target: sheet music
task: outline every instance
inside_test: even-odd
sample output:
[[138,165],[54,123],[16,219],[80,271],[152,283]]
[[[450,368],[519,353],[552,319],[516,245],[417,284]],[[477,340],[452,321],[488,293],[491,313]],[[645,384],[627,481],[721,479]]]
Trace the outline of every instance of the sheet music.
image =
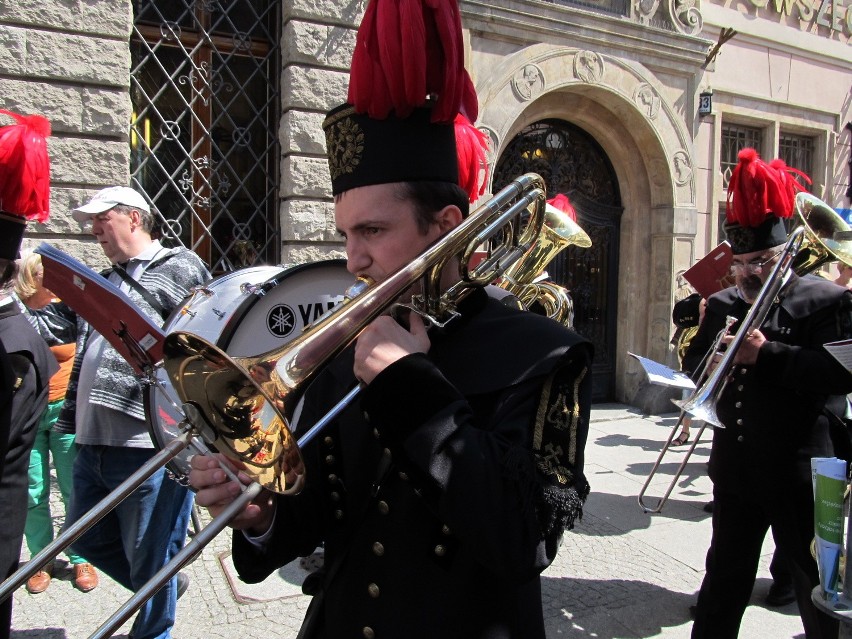
[[842,341],[833,342],[824,344],[824,348],[839,362],[849,371],[852,372],[852,340],[840,340]]
[[41,256],[44,269],[43,283],[105,338],[131,365],[138,374],[144,373],[144,367],[157,363],[162,357],[165,335],[159,326],[143,313],[129,297],[114,284],[74,258],[43,242],[35,251]]
[[706,298],[713,294],[734,284],[730,271],[730,265],[732,258],[731,247],[727,241],[723,241],[704,257],[684,272],[683,276],[702,297]]
[[647,374],[649,383],[692,390],[696,388],[694,383],[689,376],[650,359],[628,352],[629,355],[637,359]]

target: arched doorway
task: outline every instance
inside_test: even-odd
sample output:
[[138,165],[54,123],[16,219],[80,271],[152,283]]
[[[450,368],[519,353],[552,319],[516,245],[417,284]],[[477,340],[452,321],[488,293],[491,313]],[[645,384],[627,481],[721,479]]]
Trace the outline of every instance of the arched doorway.
[[543,176],[548,189],[548,199],[559,193],[565,193],[574,205],[579,223],[592,240],[592,248],[582,249],[571,246],[560,253],[547,268],[554,281],[570,290],[575,306],[574,326],[579,333],[593,342],[595,349],[593,372],[593,401],[613,400],[615,389],[615,356],[618,283],[619,227],[623,210],[617,178],[613,167],[600,145],[584,130],[564,120],[546,119],[525,128],[509,142],[495,165],[492,189],[495,193],[517,176],[530,171]]

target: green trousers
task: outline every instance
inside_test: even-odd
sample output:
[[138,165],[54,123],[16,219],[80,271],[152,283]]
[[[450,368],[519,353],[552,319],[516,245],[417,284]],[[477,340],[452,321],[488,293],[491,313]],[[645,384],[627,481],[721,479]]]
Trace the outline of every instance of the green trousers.
[[[25,538],[31,556],[36,555],[54,540],[54,529],[50,507],[50,457],[52,456],[62,500],[66,510],[71,500],[73,463],[76,456],[75,434],[58,433],[53,430],[64,401],[60,399],[49,403],[40,421],[29,463],[29,487],[28,510],[25,528]],[[67,554],[72,564],[86,563],[85,559],[69,551]]]

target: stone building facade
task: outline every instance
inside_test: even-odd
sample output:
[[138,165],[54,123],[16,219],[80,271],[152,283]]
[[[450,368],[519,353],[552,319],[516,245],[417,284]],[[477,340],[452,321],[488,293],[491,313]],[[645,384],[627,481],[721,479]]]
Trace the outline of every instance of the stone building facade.
[[[652,411],[666,408],[671,394],[649,384],[628,351],[673,365],[671,306],[686,290],[681,274],[722,239],[727,162],[738,145],[755,144],[766,158],[804,149],[816,194],[838,209],[849,208],[850,98],[850,13],[841,0],[832,3],[804,0],[750,0],[695,3],[609,0],[557,1],[525,0],[460,0],[468,64],[480,101],[479,127],[491,137],[491,169],[499,169],[516,142],[540,122],[587,135],[609,168],[618,202],[612,220],[606,279],[612,295],[606,309],[610,323],[597,339],[598,355],[604,361],[596,398],[626,402]],[[102,259],[96,246],[78,231],[67,212],[95,188],[132,179],[128,123],[133,116],[128,40],[133,32],[133,7],[124,0],[76,1],[0,0],[0,89],[5,109],[46,114],[54,126],[49,148],[53,162],[52,221],[32,229],[27,242],[50,241],[93,264]],[[342,256],[342,247],[334,231],[321,122],[325,112],[345,99],[355,30],[364,8],[365,0],[286,0],[280,3],[280,72],[277,205],[278,262],[290,264]],[[580,207],[580,220],[595,226],[599,218],[593,205]],[[221,4],[209,0],[196,3],[202,9]]]

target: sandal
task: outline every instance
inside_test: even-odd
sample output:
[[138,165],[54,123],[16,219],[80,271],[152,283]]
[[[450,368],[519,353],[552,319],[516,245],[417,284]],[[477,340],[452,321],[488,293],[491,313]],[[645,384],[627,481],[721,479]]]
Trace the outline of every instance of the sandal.
[[684,445],[689,442],[689,432],[681,432],[670,444],[670,446],[680,446]]

